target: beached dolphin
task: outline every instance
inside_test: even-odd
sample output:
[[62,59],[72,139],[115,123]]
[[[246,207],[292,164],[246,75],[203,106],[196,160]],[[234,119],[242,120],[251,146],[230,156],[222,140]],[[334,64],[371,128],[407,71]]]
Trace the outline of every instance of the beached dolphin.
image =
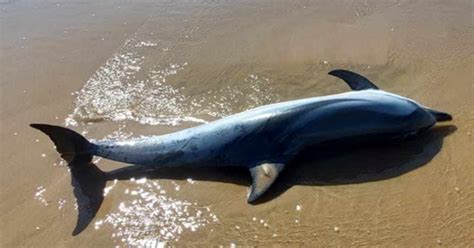
[[453,119],[449,114],[427,108],[410,99],[380,90],[365,77],[346,70],[333,70],[328,74],[341,78],[355,91],[339,94],[283,102],[262,106],[209,123],[164,135],[118,141],[108,141],[90,142],[78,133],[66,128],[43,124],[31,124],[31,127],[38,129],[48,135],[54,143],[57,150],[73,169],[78,166],[87,166],[94,155],[117,161],[144,166],[149,169],[158,169],[164,167],[242,166],[248,168],[253,179],[248,196],[248,202],[252,202],[265,193],[288,163],[304,148],[330,141],[358,139],[377,140],[390,140],[410,137],[433,126],[438,121],[445,121]]

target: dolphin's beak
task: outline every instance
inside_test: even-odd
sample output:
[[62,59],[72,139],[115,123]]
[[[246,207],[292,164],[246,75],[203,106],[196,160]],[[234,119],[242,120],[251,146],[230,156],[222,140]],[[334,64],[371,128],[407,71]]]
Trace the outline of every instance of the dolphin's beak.
[[451,115],[447,113],[435,110],[425,107],[424,108],[425,110],[434,116],[437,122],[451,121],[453,119]]

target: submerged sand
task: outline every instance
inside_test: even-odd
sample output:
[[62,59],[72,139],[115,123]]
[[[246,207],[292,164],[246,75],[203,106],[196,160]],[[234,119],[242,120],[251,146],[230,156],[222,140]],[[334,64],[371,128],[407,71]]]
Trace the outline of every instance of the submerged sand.
[[[177,246],[275,246],[447,246],[466,247],[474,243],[474,186],[472,133],[473,123],[473,5],[471,1],[275,1],[193,1],[187,2],[165,1],[104,2],[86,1],[48,2],[26,1],[4,1],[0,3],[1,161],[0,246],[5,247],[113,247],[157,246],[165,243]],[[335,68],[349,68],[365,74],[382,89],[411,98],[425,105],[451,113],[455,120],[438,127],[418,139],[399,144],[345,148],[342,152],[326,147],[305,155],[284,173],[261,205],[246,204],[247,187],[251,180],[244,170],[212,170],[158,173],[145,180],[140,178],[108,183],[103,204],[89,227],[78,236],[71,236],[77,217],[69,172],[58,157],[47,137],[28,127],[29,123],[38,122],[67,125],[93,139],[134,137],[175,131],[267,103],[347,91],[348,87],[342,82],[325,74]],[[103,160],[95,162],[104,171],[125,165]]]

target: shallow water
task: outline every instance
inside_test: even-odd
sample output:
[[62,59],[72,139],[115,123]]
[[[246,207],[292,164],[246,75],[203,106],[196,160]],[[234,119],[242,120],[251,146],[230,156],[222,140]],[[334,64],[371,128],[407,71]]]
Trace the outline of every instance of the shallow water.
[[[25,246],[117,246],[121,247],[200,246],[353,246],[467,246],[474,242],[470,234],[474,232],[474,176],[472,172],[472,86],[473,50],[472,2],[350,1],[262,1],[169,1],[121,3],[12,1],[1,3],[1,76],[2,162],[1,245],[6,247]],[[335,68],[353,69],[366,75],[382,89],[411,98],[427,106],[453,113],[454,120],[417,139],[401,144],[341,148],[321,147],[304,155],[282,175],[261,204],[247,205],[246,198],[250,177],[246,171],[213,169],[165,171],[125,180],[107,182],[100,209],[90,225],[79,236],[71,236],[80,206],[73,195],[69,171],[56,153],[47,137],[29,128],[28,123],[43,122],[69,126],[92,139],[117,139],[167,133],[207,122],[264,104],[350,90],[344,83],[325,74]],[[125,165],[98,159],[93,162],[100,168],[108,171]]]

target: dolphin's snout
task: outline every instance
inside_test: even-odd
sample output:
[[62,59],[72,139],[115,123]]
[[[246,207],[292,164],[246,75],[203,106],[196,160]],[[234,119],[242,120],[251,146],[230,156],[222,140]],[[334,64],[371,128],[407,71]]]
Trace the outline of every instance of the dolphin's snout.
[[451,115],[447,113],[439,112],[438,114],[434,115],[436,119],[437,122],[450,121],[453,119]]
[[425,107],[424,109],[428,112],[435,118],[437,122],[451,121],[453,119],[452,115],[449,114],[445,112],[443,112],[428,108]]

